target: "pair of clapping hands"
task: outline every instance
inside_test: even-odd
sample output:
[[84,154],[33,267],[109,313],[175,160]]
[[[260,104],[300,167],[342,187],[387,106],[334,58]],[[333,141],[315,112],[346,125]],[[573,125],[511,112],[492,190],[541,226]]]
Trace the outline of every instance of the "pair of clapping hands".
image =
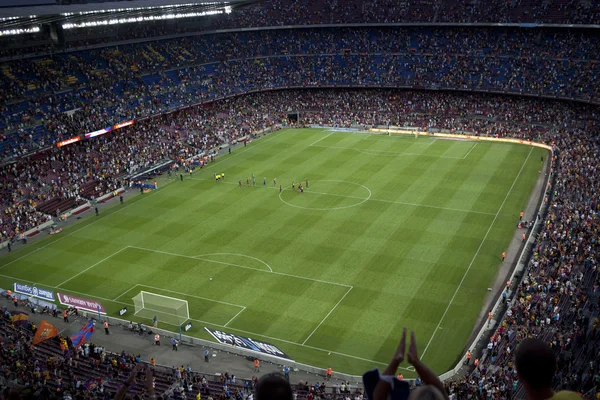
[[423,363],[418,356],[415,333],[411,330],[410,341],[407,352],[406,347],[406,339],[407,329],[403,328],[401,339],[391,361],[381,375],[373,393],[373,400],[380,400],[387,399],[392,387],[396,372],[400,364],[406,359],[412,365],[424,384],[425,386],[417,389],[410,395],[409,400],[425,398],[430,398],[448,399],[444,386],[436,374]]

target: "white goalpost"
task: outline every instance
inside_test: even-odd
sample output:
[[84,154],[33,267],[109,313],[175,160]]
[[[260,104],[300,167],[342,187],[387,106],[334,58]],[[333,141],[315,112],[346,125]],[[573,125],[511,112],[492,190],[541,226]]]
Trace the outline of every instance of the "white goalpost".
[[134,315],[151,320],[155,315],[160,322],[175,326],[180,326],[189,319],[189,312],[188,301],[145,291],[142,291],[132,299],[135,306],[135,311]]

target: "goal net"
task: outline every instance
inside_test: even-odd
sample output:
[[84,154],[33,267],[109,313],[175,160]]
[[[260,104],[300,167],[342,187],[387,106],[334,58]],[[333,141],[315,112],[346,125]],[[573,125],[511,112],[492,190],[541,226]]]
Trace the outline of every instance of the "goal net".
[[158,319],[159,323],[165,323],[170,325],[179,326],[189,319],[189,312],[188,301],[149,292],[142,291],[133,298],[135,309],[135,315],[139,317],[151,320],[156,316]]

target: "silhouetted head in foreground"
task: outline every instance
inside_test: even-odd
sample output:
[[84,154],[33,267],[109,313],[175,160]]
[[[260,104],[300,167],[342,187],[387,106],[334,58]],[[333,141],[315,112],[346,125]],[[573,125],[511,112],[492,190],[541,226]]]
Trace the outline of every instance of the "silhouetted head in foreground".
[[445,400],[446,398],[440,391],[439,389],[432,385],[427,385],[418,388],[410,393],[409,400]]
[[518,344],[515,354],[515,364],[520,380],[527,388],[536,391],[552,387],[552,379],[556,369],[556,356],[548,344],[538,339],[525,339]]
[[519,379],[524,386],[529,400],[542,400],[549,399],[556,400],[581,399],[575,392],[562,391],[555,394],[552,388],[552,382],[556,369],[556,356],[550,345],[538,339],[525,339],[519,343],[515,352],[515,365]]
[[257,385],[256,392],[256,400],[293,400],[293,396],[292,389],[287,379],[282,374],[276,373],[268,374],[261,377]]

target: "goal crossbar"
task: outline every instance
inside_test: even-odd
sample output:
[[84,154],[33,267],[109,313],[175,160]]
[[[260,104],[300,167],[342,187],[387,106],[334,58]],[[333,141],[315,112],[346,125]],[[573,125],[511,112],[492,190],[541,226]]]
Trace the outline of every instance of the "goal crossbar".
[[189,319],[189,306],[187,300],[180,299],[155,293],[144,291],[139,291],[141,292],[132,299],[135,306],[135,311],[134,315],[151,319],[155,316],[161,321],[171,325],[180,325]]

